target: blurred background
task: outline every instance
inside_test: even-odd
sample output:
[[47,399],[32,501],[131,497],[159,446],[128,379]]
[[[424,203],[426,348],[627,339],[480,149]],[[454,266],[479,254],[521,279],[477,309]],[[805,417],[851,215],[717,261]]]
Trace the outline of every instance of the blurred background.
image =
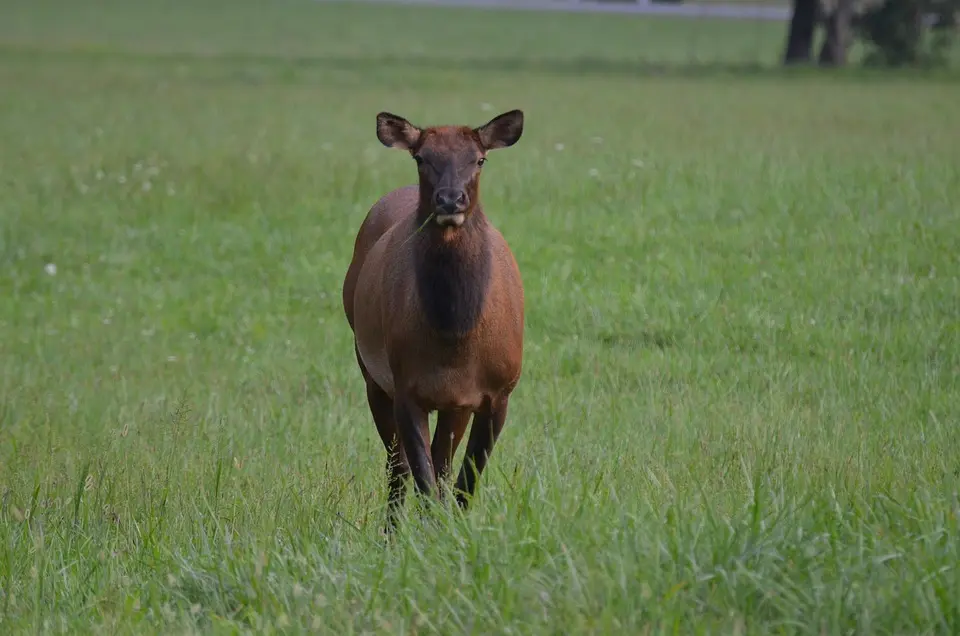
[[[958,633],[960,455],[960,91],[955,0],[742,1],[454,0],[332,2],[308,0],[0,0],[0,632],[315,633],[769,633],[793,629],[802,633]],[[392,550],[381,549],[386,454],[371,421],[340,294],[360,221],[380,195],[417,179],[410,157],[376,140],[375,113],[385,109],[418,124],[479,124],[515,107],[526,112],[521,142],[489,156],[481,186],[485,212],[507,239],[521,267],[527,301],[524,372],[472,512],[408,520],[413,528]]]
[[[768,67],[776,64],[835,66],[935,66],[953,63],[959,0],[617,0],[447,0],[317,1],[324,9],[293,8],[296,3],[210,0],[190,9],[196,14],[174,34],[165,29],[187,5],[173,1],[153,3],[95,0],[79,3],[45,0],[30,3],[6,1],[1,32],[7,45],[55,35],[72,39],[76,45],[96,34],[116,43],[175,46],[169,37],[189,38],[191,29],[210,38],[209,47],[224,45],[250,52],[261,50],[267,30],[289,41],[272,43],[271,50],[305,54],[324,51],[346,57],[375,43],[366,53],[388,57],[399,54],[421,56],[430,51],[444,51],[435,64],[453,64],[463,60],[519,66],[550,62],[570,66],[648,64],[650,68],[695,66]],[[242,24],[259,35],[260,41],[236,41],[243,32],[229,26]],[[471,37],[494,23],[498,34],[492,39]],[[452,8],[473,9],[459,18],[448,12]],[[576,37],[564,34],[565,25],[577,25]],[[277,15],[283,6],[288,16]],[[162,35],[166,43],[152,41]]]

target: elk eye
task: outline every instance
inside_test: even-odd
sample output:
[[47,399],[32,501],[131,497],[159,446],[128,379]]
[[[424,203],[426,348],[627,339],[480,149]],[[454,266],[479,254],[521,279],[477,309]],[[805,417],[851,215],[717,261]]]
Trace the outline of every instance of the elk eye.
[[418,166],[422,165],[423,163],[423,158],[419,155],[413,155],[413,158]]
[[477,165],[481,167],[485,164],[486,160],[486,158],[480,158],[477,163]]

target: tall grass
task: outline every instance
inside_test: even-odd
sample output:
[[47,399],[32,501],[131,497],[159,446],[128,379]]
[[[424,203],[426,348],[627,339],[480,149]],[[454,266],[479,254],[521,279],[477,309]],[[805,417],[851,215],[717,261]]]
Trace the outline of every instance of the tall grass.
[[[584,51],[613,65],[642,31],[667,33],[661,22],[607,17],[529,18],[517,14],[277,3],[60,4],[47,1],[9,7],[0,26],[0,499],[0,629],[5,633],[294,633],[954,633],[958,628],[958,416],[960,412],[960,185],[955,82],[882,77],[654,76],[568,62]],[[506,426],[470,512],[412,504],[394,546],[382,543],[386,457],[369,416],[339,291],[360,220],[379,195],[414,179],[410,159],[378,145],[373,115],[384,108],[420,123],[475,123],[515,106],[526,110],[527,128],[519,145],[490,157],[482,185],[485,207],[521,262],[528,303],[525,367]],[[510,67],[512,58],[542,60],[541,66]],[[412,24],[433,38],[406,38]]]

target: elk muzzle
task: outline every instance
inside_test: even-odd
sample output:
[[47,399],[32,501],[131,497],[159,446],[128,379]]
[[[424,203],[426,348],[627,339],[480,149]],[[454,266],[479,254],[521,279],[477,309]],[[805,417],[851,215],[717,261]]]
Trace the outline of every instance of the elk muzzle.
[[468,195],[464,190],[456,188],[440,188],[435,191],[433,199],[435,211],[435,218],[437,223],[442,226],[450,225],[459,226],[465,221],[465,213],[470,203]]

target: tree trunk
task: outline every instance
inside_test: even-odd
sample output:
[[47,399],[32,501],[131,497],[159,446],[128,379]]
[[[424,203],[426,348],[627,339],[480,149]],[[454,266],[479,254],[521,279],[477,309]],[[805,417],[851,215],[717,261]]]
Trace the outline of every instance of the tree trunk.
[[819,56],[819,65],[824,66],[845,66],[847,62],[847,55],[851,41],[851,23],[853,12],[853,0],[838,0],[836,7],[825,22],[826,33]]
[[793,0],[793,10],[784,57],[784,64],[788,65],[809,63],[811,60],[814,34],[817,20],[818,0]]

